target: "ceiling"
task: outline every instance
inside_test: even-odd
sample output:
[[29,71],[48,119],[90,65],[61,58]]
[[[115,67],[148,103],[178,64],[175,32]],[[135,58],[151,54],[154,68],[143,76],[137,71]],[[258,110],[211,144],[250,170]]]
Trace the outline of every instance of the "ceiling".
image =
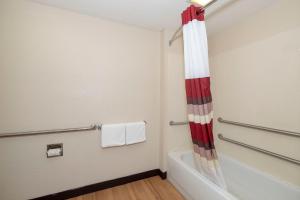
[[[188,5],[187,0],[32,0],[32,1],[47,5],[65,9],[80,13],[97,17],[134,25],[154,30],[171,29],[175,29],[179,27],[181,23],[180,14]],[[279,0],[219,0],[206,10],[207,18],[206,22],[207,26],[208,34],[212,34],[240,20],[249,16],[263,8]]]

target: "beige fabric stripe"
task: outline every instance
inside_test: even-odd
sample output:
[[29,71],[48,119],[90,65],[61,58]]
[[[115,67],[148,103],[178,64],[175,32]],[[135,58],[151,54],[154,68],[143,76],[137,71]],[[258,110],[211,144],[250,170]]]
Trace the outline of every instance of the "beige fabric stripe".
[[209,114],[201,116],[202,115],[198,115],[190,114],[188,116],[188,120],[191,122],[200,123],[201,125],[210,123],[213,118],[213,112],[212,110]]
[[213,105],[212,103],[208,103],[206,104],[198,105],[188,104],[188,114],[190,114],[201,115],[201,116],[209,114],[213,109]]
[[217,154],[215,149],[209,150],[207,150],[203,147],[199,147],[199,146],[195,144],[193,146],[194,148],[194,152],[198,154],[200,154],[198,155],[202,158],[205,158],[207,160],[217,160],[218,158],[217,159]]
[[200,172],[204,172],[204,176],[205,174],[210,180],[213,179],[212,181],[217,182],[216,179],[217,175],[217,171],[218,165],[217,160],[211,159],[213,160],[209,160],[206,158],[201,156],[200,154],[194,153],[195,162],[196,166]]

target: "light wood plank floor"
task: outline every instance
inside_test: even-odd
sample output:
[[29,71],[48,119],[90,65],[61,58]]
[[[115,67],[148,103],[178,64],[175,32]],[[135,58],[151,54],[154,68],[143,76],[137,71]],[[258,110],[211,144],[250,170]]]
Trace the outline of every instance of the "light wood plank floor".
[[175,189],[173,185],[166,180],[162,180],[159,176],[149,178],[119,186],[103,190],[74,198],[68,200],[184,200],[183,196]]

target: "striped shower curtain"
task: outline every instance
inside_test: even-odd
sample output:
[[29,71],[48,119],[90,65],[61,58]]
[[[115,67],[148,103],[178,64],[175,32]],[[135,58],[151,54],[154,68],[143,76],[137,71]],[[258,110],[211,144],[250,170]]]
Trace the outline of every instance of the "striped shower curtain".
[[188,117],[194,149],[194,157],[197,170],[215,183],[224,188],[226,188],[225,182],[219,164],[214,144],[213,131],[213,122],[212,99],[210,88],[210,78],[208,58],[208,52],[206,31],[204,19],[204,11],[202,8],[191,5],[182,14],[183,33],[184,43],[185,76],[186,93],[188,108]]

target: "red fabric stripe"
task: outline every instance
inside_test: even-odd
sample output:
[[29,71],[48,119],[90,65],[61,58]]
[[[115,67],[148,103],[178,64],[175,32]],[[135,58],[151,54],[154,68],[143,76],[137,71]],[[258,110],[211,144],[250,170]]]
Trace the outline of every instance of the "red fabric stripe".
[[214,148],[213,128],[213,127],[213,119],[210,123],[202,125],[203,124],[191,122],[189,123],[191,131],[192,140],[195,141],[199,142],[200,147],[201,146],[203,146],[207,149],[211,149]]
[[192,98],[194,99],[206,97],[211,97],[210,84],[210,80],[209,76],[204,78],[191,79],[187,79],[185,80],[186,90],[186,94],[188,98]]
[[201,7],[197,7],[193,5],[192,5],[186,9],[186,10],[182,12],[182,25],[184,25],[195,19],[199,20],[200,21],[204,21],[204,12],[205,12],[203,8]]

